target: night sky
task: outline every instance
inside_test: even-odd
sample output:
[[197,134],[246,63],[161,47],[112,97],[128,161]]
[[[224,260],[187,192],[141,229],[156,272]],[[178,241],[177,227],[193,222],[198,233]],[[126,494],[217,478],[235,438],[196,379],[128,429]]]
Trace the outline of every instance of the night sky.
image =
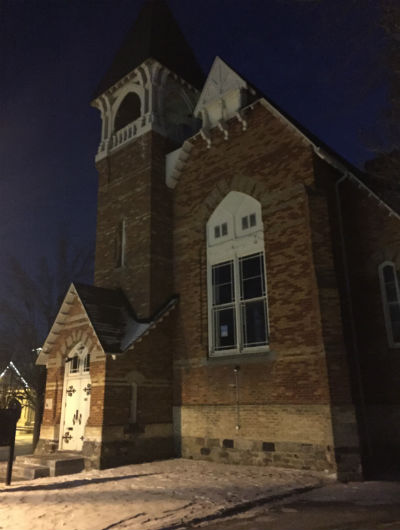
[[[94,246],[97,181],[94,159],[99,140],[100,113],[89,105],[92,96],[127,31],[134,21],[142,2],[137,0],[0,0],[0,274],[5,282],[9,256],[14,254],[33,274],[39,256],[52,256],[60,233],[67,231],[75,247]],[[376,0],[319,0],[170,0],[169,5],[194,51],[204,72],[208,71],[217,54],[287,112],[341,155],[359,167],[371,156],[385,103],[386,92],[383,33],[379,27],[379,13]]]

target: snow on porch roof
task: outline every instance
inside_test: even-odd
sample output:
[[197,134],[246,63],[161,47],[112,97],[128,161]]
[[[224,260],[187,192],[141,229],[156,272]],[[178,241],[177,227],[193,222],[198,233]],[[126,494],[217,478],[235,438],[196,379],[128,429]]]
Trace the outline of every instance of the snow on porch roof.
[[177,297],[172,298],[151,318],[147,320],[141,320],[137,319],[132,308],[124,294],[121,290],[114,290],[79,284],[75,285],[77,293],[83,304],[99,340],[103,348],[106,353],[122,353],[151,329],[168,314],[175,305],[177,301]]
[[85,310],[87,316],[105,353],[112,354],[121,354],[138,341],[167,316],[175,306],[178,300],[177,296],[172,297],[154,316],[147,320],[139,320],[136,316],[124,293],[119,289],[108,289],[82,284],[71,284],[52,327],[37,360],[36,364],[46,364],[46,354],[48,354],[61,327],[68,322],[68,313],[75,297],[79,298]]

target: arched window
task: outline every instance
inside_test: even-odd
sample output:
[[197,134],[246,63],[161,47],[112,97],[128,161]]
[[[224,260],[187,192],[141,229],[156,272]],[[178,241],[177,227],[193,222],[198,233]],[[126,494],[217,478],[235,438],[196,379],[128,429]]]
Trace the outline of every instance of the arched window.
[[226,355],[268,350],[267,301],[263,230],[261,206],[257,200],[241,192],[230,192],[219,205],[208,220],[207,227],[208,298],[209,318],[209,351],[211,356]]
[[400,347],[400,295],[398,274],[394,262],[386,261],[379,266],[379,274],[383,307],[387,334],[389,346],[394,347]]
[[83,344],[79,343],[73,349],[68,355],[66,362],[69,363],[69,374],[76,374],[78,375],[90,371],[90,353],[87,349]]
[[117,131],[125,127],[125,126],[139,118],[141,114],[141,104],[139,96],[133,92],[129,92],[123,100],[118,109],[116,115],[114,125],[114,130]]

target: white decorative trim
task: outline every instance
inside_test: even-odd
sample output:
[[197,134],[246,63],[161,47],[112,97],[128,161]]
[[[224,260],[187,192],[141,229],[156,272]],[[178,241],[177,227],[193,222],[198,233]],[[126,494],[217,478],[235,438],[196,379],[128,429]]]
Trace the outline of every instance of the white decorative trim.
[[58,313],[36,361],[36,365],[43,365],[47,366],[49,355],[60,334],[63,327],[69,318],[69,309],[77,298],[82,306],[83,311],[82,315],[86,318],[92,332],[97,341],[97,346],[85,331],[75,331],[67,338],[66,343],[62,346],[60,345],[61,351],[57,351],[58,362],[61,363],[62,357],[67,355],[68,348],[74,346],[77,342],[82,341],[90,350],[96,346],[96,350],[103,352],[103,349],[88,315],[73,283],[69,287]]
[[169,188],[174,189],[185,166],[188,159],[193,146],[189,141],[185,141],[182,146],[182,147],[166,155],[166,183]]
[[225,63],[218,55],[214,60],[194,111],[195,116],[201,115],[203,120],[203,126],[214,126],[220,119],[228,119],[234,115],[242,106],[241,95],[242,90],[246,90],[249,88],[247,82]]
[[242,125],[242,131],[246,131],[247,129],[247,122],[244,118],[243,116],[243,112],[240,110],[235,113],[235,116],[237,119]]
[[228,140],[229,136],[229,133],[226,124],[223,120],[219,120],[217,124],[218,129],[223,133],[224,139],[224,140]]
[[[92,105],[101,111],[102,127],[100,144],[95,158],[96,162],[101,160],[141,135],[153,130],[166,137],[176,140],[175,136],[178,134],[164,118],[165,102],[169,92],[179,97],[186,109],[185,116],[192,113],[194,106],[194,100],[199,92],[154,59],[148,59],[92,102]],[[131,92],[137,94],[140,100],[141,108],[141,116],[121,130],[114,131],[115,117],[122,101]],[[191,119],[187,125],[194,130],[195,126],[195,120]]]
[[200,131],[200,135],[202,139],[206,142],[207,148],[208,149],[210,148],[212,144],[210,134],[208,130],[203,128]]

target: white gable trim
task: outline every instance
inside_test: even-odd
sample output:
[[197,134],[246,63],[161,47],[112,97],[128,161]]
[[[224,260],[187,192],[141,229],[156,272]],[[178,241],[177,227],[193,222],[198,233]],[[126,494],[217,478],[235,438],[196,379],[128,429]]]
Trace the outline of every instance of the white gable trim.
[[210,70],[194,111],[195,116],[199,116],[203,108],[208,106],[209,104],[222,99],[227,93],[237,90],[249,88],[247,82],[241,77],[218,56],[216,56]]
[[36,360],[36,365],[47,365],[48,360],[48,356],[61,330],[69,319],[69,310],[74,302],[75,298],[77,298],[81,304],[87,321],[97,340],[98,345],[104,352],[99,339],[89,317],[76,289],[73,283],[72,283],[69,288],[62,303],[54,322]]

